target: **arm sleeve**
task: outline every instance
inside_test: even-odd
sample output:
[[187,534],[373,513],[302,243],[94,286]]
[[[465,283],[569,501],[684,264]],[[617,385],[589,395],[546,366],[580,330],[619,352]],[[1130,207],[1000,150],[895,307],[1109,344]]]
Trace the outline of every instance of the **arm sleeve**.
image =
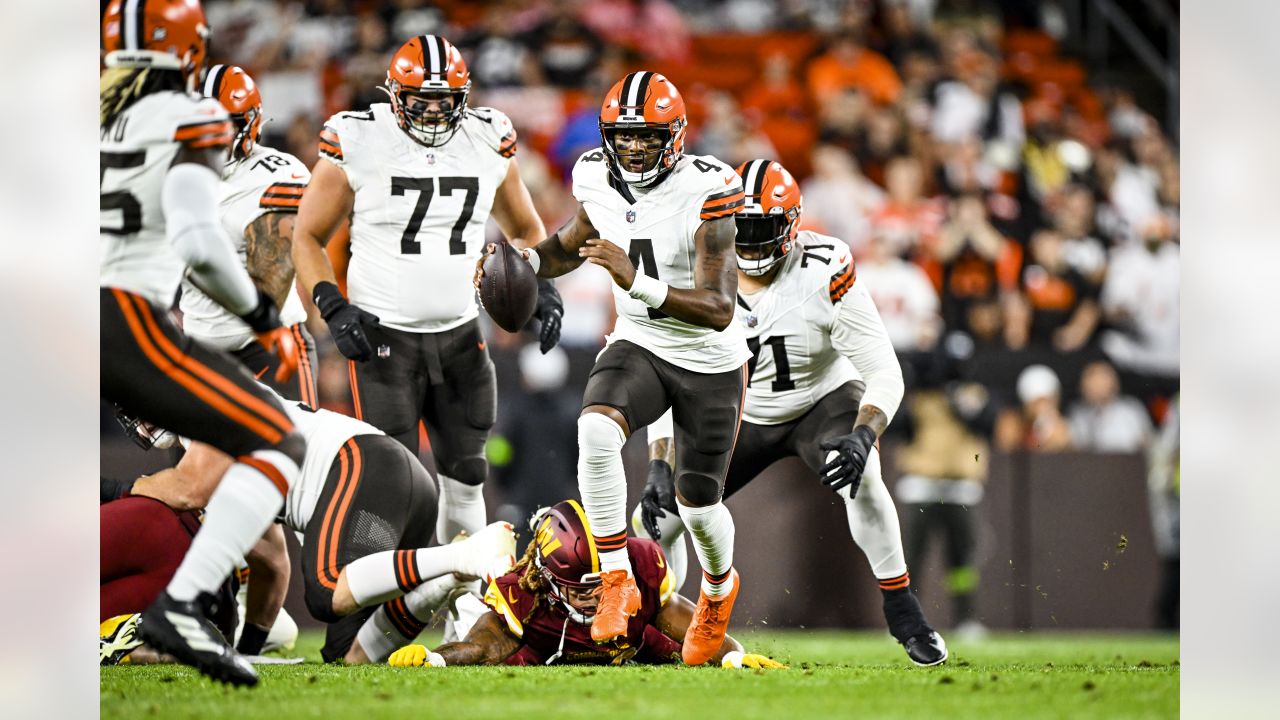
[[835,316],[831,333],[832,344],[839,353],[848,358],[863,377],[867,387],[862,399],[864,405],[873,405],[883,411],[891,421],[903,398],[904,384],[901,368],[879,314],[864,284],[855,282],[835,303]]
[[171,168],[165,178],[161,198],[168,237],[176,252],[190,268],[192,281],[226,309],[237,315],[244,315],[254,310],[258,302],[258,294],[250,278],[221,228],[218,215],[218,175],[210,168],[193,163],[181,163]]

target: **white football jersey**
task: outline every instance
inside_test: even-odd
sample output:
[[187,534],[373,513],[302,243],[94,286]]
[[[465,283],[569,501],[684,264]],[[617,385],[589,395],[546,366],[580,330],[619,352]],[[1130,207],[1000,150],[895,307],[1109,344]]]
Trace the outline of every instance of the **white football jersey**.
[[197,148],[226,146],[232,133],[229,117],[218,101],[177,92],[159,92],[143,97],[121,113],[111,125],[101,129],[100,146],[100,287],[115,287],[138,294],[164,309],[171,305],[187,267],[168,241],[161,197],[167,173],[182,144]]
[[[272,212],[296,213],[303,193],[310,179],[310,172],[302,162],[292,155],[256,144],[247,158],[227,164],[224,170],[219,211],[222,225],[242,263],[246,262],[245,229],[264,214]],[[183,313],[183,329],[186,334],[213,347],[228,351],[240,350],[254,341],[254,332],[242,321],[188,281],[183,283],[180,307]],[[281,323],[287,326],[306,321],[306,312],[295,285],[281,310]]]
[[506,176],[516,148],[516,132],[506,115],[490,108],[470,108],[464,114],[458,130],[444,146],[428,148],[412,140],[399,126],[390,105],[382,102],[365,111],[342,112],[328,119],[320,139],[320,155],[343,168],[355,196],[351,227],[351,259],[347,276],[349,300],[379,317],[382,325],[410,332],[440,332],[477,318],[478,306],[471,277],[485,241],[485,228],[497,189]]
[[[684,155],[661,183],[646,192],[634,192],[610,173],[603,152],[599,148],[580,155],[572,173],[572,193],[584,208],[599,236],[619,245],[639,271],[660,280],[674,288],[693,289],[695,274],[695,234],[705,220],[732,216],[742,205],[742,182],[732,167],[710,156]],[[670,317],[631,296],[614,283],[613,292],[618,318],[613,333],[606,338],[608,344],[622,339],[635,343],[674,365],[699,373],[717,373],[740,368],[750,355],[741,328],[734,322],[724,331],[692,325]]]
[[[848,381],[866,379],[868,386],[862,402],[880,407],[891,419],[901,399],[900,370],[888,336],[863,283],[858,282],[850,250],[843,240],[802,230],[776,277],[768,286],[748,295],[740,287],[734,323],[743,329],[752,353],[743,419],[757,425],[774,425],[789,422],[803,416],[821,399]],[[891,384],[872,383],[882,369],[898,377],[897,397]]]
[[301,403],[285,399],[277,394],[277,398],[283,406],[289,418],[306,441],[306,452],[298,479],[291,486],[285,501],[285,525],[299,533],[305,532],[339,451],[348,440],[359,435],[383,435],[384,433],[373,426],[342,414],[322,409],[313,409]]

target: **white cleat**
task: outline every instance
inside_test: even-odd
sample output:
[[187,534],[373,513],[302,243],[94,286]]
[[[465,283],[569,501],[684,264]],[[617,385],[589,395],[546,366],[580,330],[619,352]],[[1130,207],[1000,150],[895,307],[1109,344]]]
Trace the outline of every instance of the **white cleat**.
[[470,577],[485,578],[498,577],[509,572],[516,562],[516,540],[511,523],[501,521],[492,523],[478,531],[473,535],[455,543],[454,547],[460,552],[454,573]]

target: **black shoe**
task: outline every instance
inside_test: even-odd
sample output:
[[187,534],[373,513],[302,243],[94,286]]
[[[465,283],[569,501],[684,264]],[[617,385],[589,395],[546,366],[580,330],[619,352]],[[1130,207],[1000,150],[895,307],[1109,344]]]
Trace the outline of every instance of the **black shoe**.
[[220,633],[206,618],[198,601],[178,602],[166,592],[162,593],[144,613],[138,631],[145,643],[153,648],[172,655],[181,662],[191,666],[213,679],[234,685],[253,686],[258,683],[258,676],[250,664],[230,647]]
[[935,631],[931,631],[926,634],[917,635],[909,638],[902,643],[909,657],[916,665],[924,667],[942,664],[948,659],[948,652],[944,639]]

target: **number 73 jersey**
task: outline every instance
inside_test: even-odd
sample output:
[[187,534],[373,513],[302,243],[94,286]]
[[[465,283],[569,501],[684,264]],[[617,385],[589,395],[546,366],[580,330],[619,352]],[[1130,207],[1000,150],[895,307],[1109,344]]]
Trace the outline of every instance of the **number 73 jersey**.
[[389,104],[379,102],[365,111],[342,112],[328,119],[319,137],[320,156],[342,167],[355,196],[351,224],[351,261],[347,273],[349,300],[380,317],[382,325],[410,332],[441,332],[476,318],[478,311],[471,279],[485,239],[485,229],[497,189],[505,178],[516,149],[516,133],[509,119],[496,109],[480,108],[466,110],[456,133],[443,146],[427,147],[415,142],[400,129]]
[[734,322],[744,329],[752,353],[743,419],[757,425],[774,425],[789,422],[805,414],[822,398],[845,383],[862,379],[852,360],[871,355],[896,362],[884,327],[865,287],[856,282],[856,273],[848,245],[839,239],[803,230],[772,283],[759,291],[746,295],[740,285]]

